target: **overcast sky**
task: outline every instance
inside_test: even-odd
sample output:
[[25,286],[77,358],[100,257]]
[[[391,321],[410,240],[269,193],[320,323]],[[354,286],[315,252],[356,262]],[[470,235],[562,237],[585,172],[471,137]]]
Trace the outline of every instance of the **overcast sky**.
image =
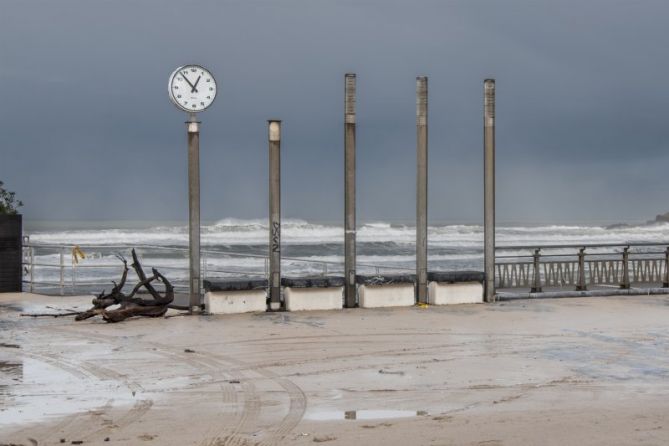
[[346,71],[358,74],[358,215],[361,220],[413,220],[415,212],[415,75],[429,76],[429,221],[479,222],[482,214],[482,81],[489,76],[497,80],[497,208],[499,221],[578,221],[644,220],[669,209],[669,116],[669,3],[665,0],[512,1],[380,0],[165,1],[62,1],[0,0],[0,179],[24,201],[26,219],[131,220],[185,220],[187,216],[186,142],[184,115],[167,100],[167,80],[174,67],[197,62],[213,70],[220,92],[212,108],[201,114],[202,208],[204,220],[267,216],[267,118],[282,118],[283,216],[325,221],[338,221],[343,211],[343,84]]

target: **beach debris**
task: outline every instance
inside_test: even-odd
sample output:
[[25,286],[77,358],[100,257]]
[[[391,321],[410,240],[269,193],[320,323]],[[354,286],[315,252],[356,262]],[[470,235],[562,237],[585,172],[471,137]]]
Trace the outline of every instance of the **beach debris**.
[[393,371],[382,369],[381,368],[378,372],[379,374],[398,375],[403,376],[405,373],[402,371]]
[[54,317],[54,318],[70,316],[82,314],[80,313],[82,312],[78,311],[76,312],[54,313],[21,313],[20,316],[23,317]]
[[74,265],[78,264],[80,260],[84,260],[86,257],[85,253],[84,253],[78,245],[75,245],[72,249],[72,260]]
[[[168,306],[174,300],[174,286],[156,269],[152,267],[152,277],[147,277],[140,263],[135,250],[133,248],[132,253],[133,262],[131,266],[140,280],[128,296],[122,292],[126,282],[129,269],[128,268],[126,259],[119,255],[117,257],[124,263],[124,270],[119,284],[113,281],[114,287],[108,295],[103,291],[92,301],[93,307],[88,310],[78,313],[74,320],[81,321],[99,315],[107,322],[119,322],[134,316],[155,317],[161,317],[167,312]],[[143,288],[154,298],[151,300],[135,297],[138,291]],[[165,290],[162,296],[151,284],[155,281],[163,283]],[[107,309],[117,304],[119,308]]]

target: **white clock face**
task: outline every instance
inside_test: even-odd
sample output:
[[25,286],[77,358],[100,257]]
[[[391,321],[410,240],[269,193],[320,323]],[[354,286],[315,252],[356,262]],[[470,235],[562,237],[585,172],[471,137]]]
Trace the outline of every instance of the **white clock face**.
[[216,97],[217,89],[215,80],[212,74],[206,69],[198,65],[185,65],[174,71],[170,77],[169,84],[169,93],[171,101],[179,108],[188,112],[201,112],[210,106]]

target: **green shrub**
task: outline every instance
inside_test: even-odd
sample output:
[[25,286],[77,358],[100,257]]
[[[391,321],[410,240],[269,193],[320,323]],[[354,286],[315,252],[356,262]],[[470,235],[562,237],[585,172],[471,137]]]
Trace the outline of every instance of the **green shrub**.
[[18,213],[18,209],[24,205],[20,200],[16,200],[14,192],[11,192],[4,189],[4,183],[0,180],[0,215],[14,215]]

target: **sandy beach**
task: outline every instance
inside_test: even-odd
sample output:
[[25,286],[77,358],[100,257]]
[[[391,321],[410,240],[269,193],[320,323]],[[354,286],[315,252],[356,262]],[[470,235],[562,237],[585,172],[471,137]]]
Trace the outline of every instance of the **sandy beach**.
[[116,325],[92,320],[76,323],[70,318],[29,318],[19,314],[85,308],[90,297],[49,297],[26,294],[2,294],[0,300],[0,444],[45,445],[53,444],[258,445],[307,445],[317,443],[332,445],[598,445],[631,444],[660,445],[669,443],[669,297],[587,298],[504,302],[487,305],[291,313],[274,313],[225,316],[183,316],[171,311],[168,318],[130,320]]

